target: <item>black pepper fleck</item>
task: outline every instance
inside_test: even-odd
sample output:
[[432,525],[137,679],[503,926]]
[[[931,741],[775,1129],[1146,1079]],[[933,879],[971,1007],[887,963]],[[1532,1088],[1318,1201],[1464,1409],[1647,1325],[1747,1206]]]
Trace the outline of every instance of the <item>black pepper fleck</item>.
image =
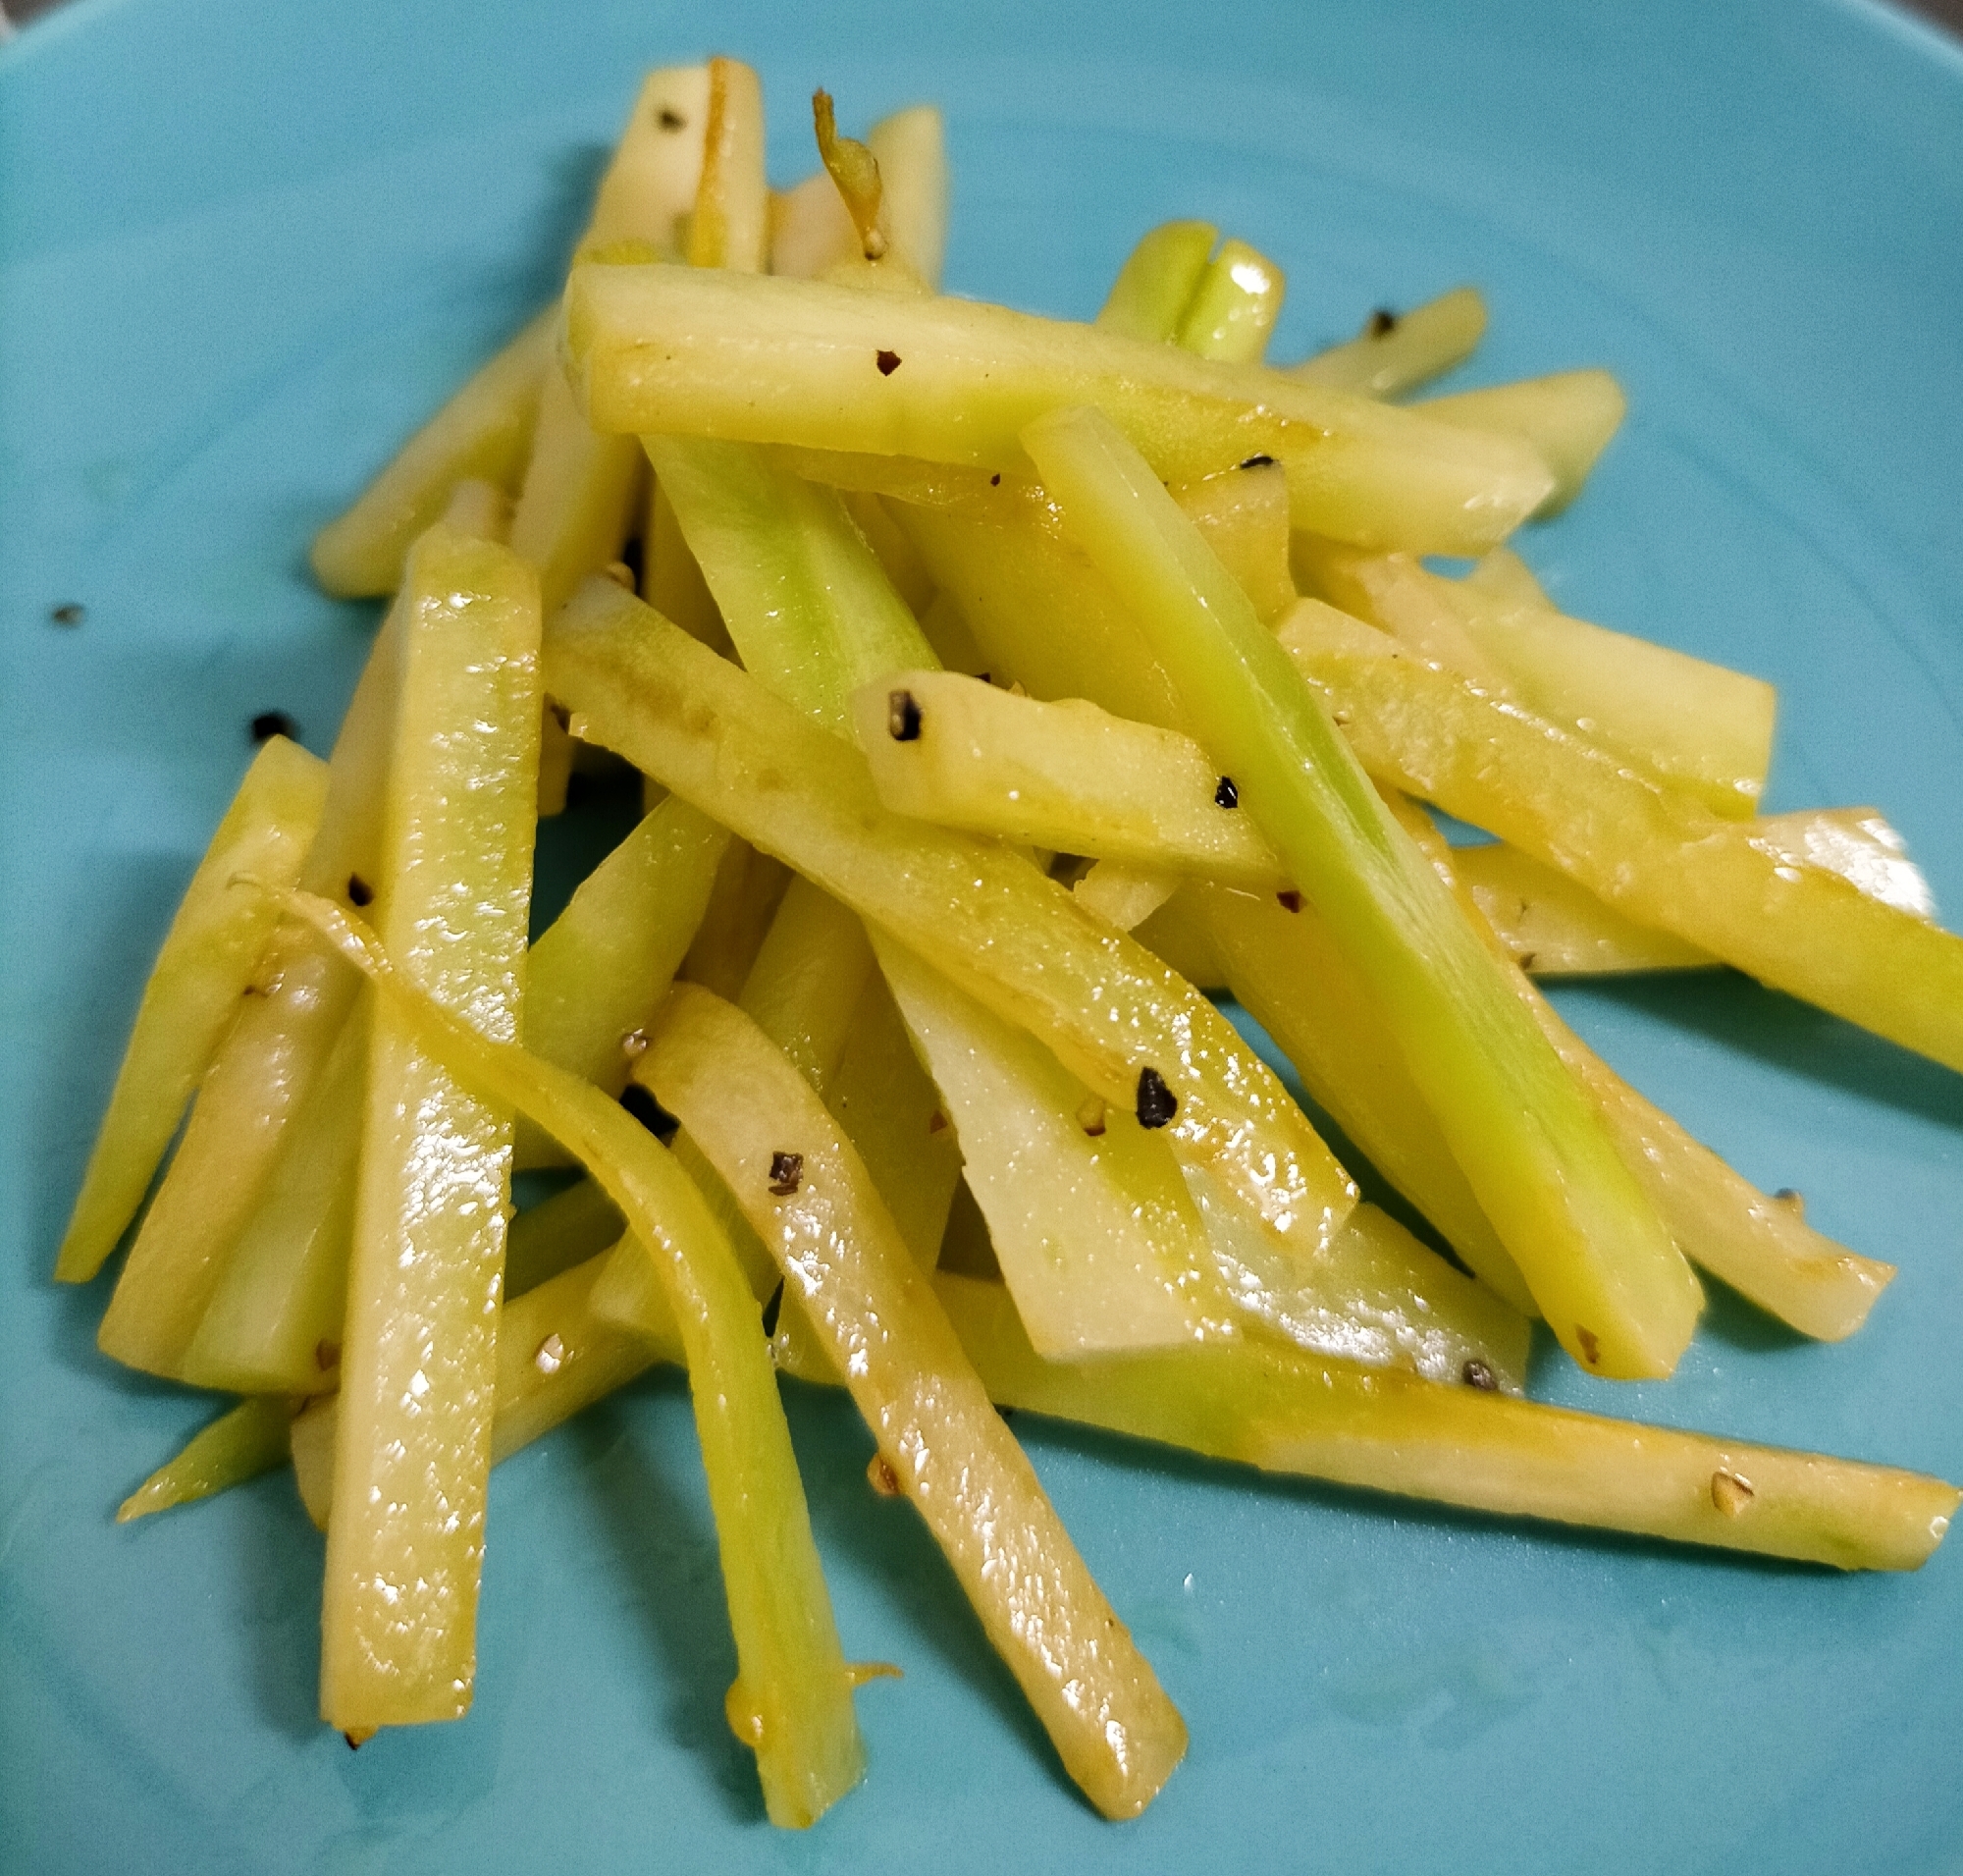
[[630,1081],[619,1098],[620,1105],[645,1128],[664,1143],[673,1137],[679,1126],[678,1119],[662,1106],[650,1091],[638,1082]]
[[1302,901],[1300,892],[1293,888],[1289,888],[1277,892],[1277,900],[1286,910],[1293,914],[1300,911]]
[[1394,310],[1379,307],[1370,314],[1366,329],[1370,338],[1381,338],[1395,331],[1399,323],[1399,316]]
[[667,107],[660,109],[657,120],[660,130],[670,133],[678,132],[685,129],[687,121],[682,115]]
[[922,730],[922,711],[918,701],[909,690],[900,689],[889,693],[888,706],[888,731],[893,740],[903,742],[919,740]]
[[1482,1360],[1473,1357],[1465,1362],[1461,1370],[1461,1379],[1464,1384],[1480,1391],[1498,1392],[1498,1381],[1491,1367]]
[[1223,809],[1237,809],[1239,804],[1238,788],[1230,777],[1222,776],[1219,779],[1213,798],[1215,805]]
[[770,1165],[769,1191],[775,1196],[791,1196],[800,1189],[804,1156],[799,1152],[778,1151],[773,1153]]
[[70,628],[80,626],[85,618],[85,610],[81,605],[71,602],[57,605],[51,609],[49,616],[52,622],[59,626]]
[[1595,1333],[1585,1327],[1577,1325],[1575,1333],[1586,1362],[1590,1367],[1598,1366],[1600,1361],[1599,1340]]
[[1137,1087],[1136,1113],[1140,1125],[1149,1131],[1169,1124],[1176,1113],[1179,1102],[1156,1068],[1146,1066],[1141,1070]]
[[364,908],[372,903],[374,895],[372,887],[357,874],[350,874],[346,885],[346,895],[350,903],[358,908]]
[[894,351],[882,348],[877,351],[876,356],[877,368],[882,376],[889,376],[898,369],[902,361],[899,355]]
[[1263,453],[1250,456],[1239,464],[1239,468],[1246,469],[1274,465],[1275,458],[1270,455]]
[[263,743],[276,736],[285,736],[292,740],[298,740],[299,727],[292,716],[282,711],[270,711],[255,715],[249,723],[249,734],[254,744]]
[[1001,477],[1000,472],[993,472],[990,477],[990,486],[995,487],[1000,485]]

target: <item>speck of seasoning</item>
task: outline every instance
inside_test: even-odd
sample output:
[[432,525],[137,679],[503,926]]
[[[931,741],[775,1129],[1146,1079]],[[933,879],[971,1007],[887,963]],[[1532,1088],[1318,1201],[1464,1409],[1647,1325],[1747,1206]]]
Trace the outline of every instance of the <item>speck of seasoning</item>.
[[1101,1098],[1091,1094],[1077,1108],[1075,1117],[1085,1133],[1094,1138],[1103,1136],[1106,1132],[1107,1102]]
[[50,610],[49,616],[52,623],[65,628],[77,627],[83,623],[85,616],[85,608],[79,603],[69,602],[56,605]]
[[619,1098],[620,1104],[645,1128],[664,1143],[672,1138],[679,1125],[678,1119],[660,1104],[652,1093],[638,1082],[630,1081]]
[[298,725],[290,714],[282,711],[268,711],[256,715],[250,720],[249,734],[254,744],[261,744],[278,735],[296,741],[299,735]]
[[1599,1365],[1600,1357],[1599,1340],[1595,1333],[1585,1327],[1577,1325],[1575,1333],[1586,1362],[1591,1367]]
[[899,355],[894,351],[882,348],[877,351],[876,356],[877,368],[882,376],[890,376],[898,369],[902,361]]
[[894,1498],[902,1495],[901,1485],[895,1471],[883,1455],[875,1452],[867,1468],[868,1480],[875,1492],[881,1497]]
[[358,908],[363,908],[372,903],[374,896],[373,889],[359,874],[350,874],[346,884],[346,896],[351,904]]
[[936,1135],[946,1130],[950,1124],[948,1117],[942,1109],[936,1108],[930,1116],[928,1123],[928,1136]]
[[675,133],[686,129],[687,121],[685,117],[671,108],[663,106],[658,113],[657,122],[660,129],[667,133]]
[[1518,961],[1520,970],[1529,972],[1533,970],[1537,962],[1537,952],[1529,951],[1521,955]]
[[557,1332],[552,1332],[540,1343],[533,1357],[534,1365],[542,1374],[549,1375],[556,1374],[564,1364],[566,1357],[565,1345]]
[[780,1279],[766,1302],[762,1312],[762,1329],[767,1338],[774,1336],[780,1315],[784,1292],[784,1282]]
[[1238,466],[1243,469],[1248,469],[1273,465],[1276,459],[1270,455],[1264,453],[1254,455],[1243,460]]
[[620,1045],[623,1054],[630,1062],[639,1059],[647,1050],[650,1045],[650,1040],[644,1030],[636,1029],[622,1035]]
[[888,693],[888,729],[890,737],[895,741],[907,742],[919,740],[922,730],[923,714],[919,702],[909,690],[901,689]]
[[1213,797],[1215,805],[1223,809],[1236,809],[1239,805],[1238,789],[1232,777],[1223,775],[1219,779]]
[[1276,895],[1278,903],[1291,914],[1300,913],[1302,902],[1301,893],[1293,887],[1279,891]]
[[1490,1366],[1479,1358],[1470,1358],[1462,1366],[1460,1378],[1464,1385],[1480,1391],[1493,1392],[1498,1391],[1498,1381]]
[[1001,480],[1001,476],[1000,472],[993,472],[990,477],[990,487],[999,487]]
[[1389,308],[1379,307],[1370,314],[1366,328],[1369,338],[1383,338],[1396,330],[1399,324],[1399,315]]
[[327,1338],[322,1338],[317,1342],[314,1354],[317,1368],[324,1373],[338,1367],[341,1359],[341,1348],[339,1343]]
[[775,1196],[791,1196],[800,1189],[803,1166],[803,1156],[800,1152],[780,1151],[773,1152],[770,1164],[769,1191]]
[[1137,1086],[1136,1106],[1137,1118],[1141,1127],[1151,1130],[1166,1126],[1176,1114],[1178,1102],[1162,1076],[1154,1067],[1147,1065],[1141,1070]]
[[1714,1473],[1711,1483],[1711,1496],[1714,1507],[1721,1513],[1732,1519],[1741,1516],[1755,1498],[1755,1492],[1748,1480],[1733,1473],[1721,1469]]

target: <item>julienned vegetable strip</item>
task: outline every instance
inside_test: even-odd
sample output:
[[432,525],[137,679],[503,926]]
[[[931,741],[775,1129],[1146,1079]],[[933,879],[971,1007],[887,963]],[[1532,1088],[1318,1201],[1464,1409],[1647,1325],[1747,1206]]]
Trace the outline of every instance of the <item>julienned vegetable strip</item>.
[[1591,1371],[1618,1378],[1669,1374],[1689,1339],[1702,1302],[1698,1284],[1606,1138],[1590,1104],[1512,991],[1496,962],[1372,787],[1335,725],[1137,451],[1096,410],[1075,410],[1033,423],[1024,439],[1072,532],[1131,608],[1139,628],[1176,680],[1206,746],[1381,1006],[1420,1091],[1500,1236],[1564,1347]]
[[291,1401],[283,1397],[247,1397],[197,1432],[177,1455],[154,1473],[118,1509],[117,1522],[124,1523],[222,1492],[286,1463],[290,1455]]
[[[510,1176],[511,1116],[468,1094],[389,1008],[373,1012],[341,1354],[342,1408],[323,1600],[322,1716],[344,1733],[460,1716],[471,1704],[500,1287]],[[410,981],[456,1015],[503,1041],[516,1035],[531,889],[539,724],[539,598],[536,574],[506,549],[439,524],[418,539],[403,569],[394,751],[374,896],[377,920]]]
[[1048,1045],[1096,1094],[1164,1125],[1182,1158],[1206,1163],[1272,1235],[1277,1249],[1310,1256],[1354,1205],[1354,1189],[1284,1090],[1207,1001],[1130,939],[1101,927],[1018,853],[892,816],[879,806],[863,758],[608,581],[593,580],[553,619],[548,638],[548,685],[576,715],[581,734],[620,753],[755,844],[777,854]]
[[1001,1287],[943,1274],[935,1283],[971,1360],[997,1402],[1283,1473],[1406,1494],[1506,1515],[1526,1516],[1856,1569],[1916,1570],[1940,1543],[1963,1492],[1937,1479],[1901,1471],[1585,1415],[1466,1387],[1445,1387],[1393,1370],[1359,1368],[1272,1345],[1206,1346],[1074,1365],[1036,1359]]
[[83,1283],[94,1276],[132,1221],[187,1102],[252,984],[278,913],[266,896],[237,883],[246,873],[287,884],[296,880],[326,800],[328,767],[294,743],[276,735],[257,754],[186,890],[153,966],[57,1259],[56,1279]]
[[1343,714],[1348,741],[1371,775],[1494,833],[1566,874],[1638,922],[1668,930],[1760,980],[1955,1069],[1963,1070],[1963,940],[1868,895],[1767,824],[1723,821],[1542,720],[1487,698],[1456,676],[1405,654],[1386,633],[1306,600],[1277,628],[1279,640],[1328,709]]
[[1358,338],[1331,348],[1290,368],[1293,377],[1390,399],[1406,393],[1465,360],[1476,348],[1488,322],[1483,297],[1474,287],[1459,287],[1401,314],[1382,307],[1371,314]]
[[658,1266],[687,1360],[740,1671],[740,1710],[764,1716],[744,1739],[756,1749],[768,1810],[775,1823],[808,1825],[858,1780],[864,1767],[847,1674],[809,1524],[806,1503],[750,1289],[695,1186],[639,1122],[592,1085],[458,1022],[404,983],[362,923],[322,900],[292,894],[288,907],[316,925],[377,987],[380,996],[422,1044],[484,1097],[519,1109],[563,1143],[593,1173]]
[[680,987],[638,1072],[701,1144],[772,1252],[837,1366],[901,1487],[915,1503],[1073,1776],[1106,1817],[1134,1816],[1147,1804],[1185,1752],[1187,1730],[1074,1547],[1018,1445],[995,1412],[853,1150],[810,1087],[750,1021],[707,992]]
[[1475,555],[1500,541],[1550,493],[1554,481],[1529,444],[1427,421],[1407,412],[1255,367],[1198,359],[1170,347],[976,302],[872,294],[850,287],[667,266],[587,264],[574,267],[566,296],[567,367],[592,423],[603,430],[688,435],[924,458],[995,473],[1028,472],[1019,433],[1036,415],[1078,403],[1102,405],[1167,480],[1211,474],[1259,454],[1286,465],[1296,524],[1359,545]]

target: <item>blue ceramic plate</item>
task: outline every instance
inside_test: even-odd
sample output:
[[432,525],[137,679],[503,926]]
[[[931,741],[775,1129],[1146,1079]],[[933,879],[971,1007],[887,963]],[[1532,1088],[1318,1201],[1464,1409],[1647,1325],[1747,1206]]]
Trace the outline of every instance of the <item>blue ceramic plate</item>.
[[[147,964],[182,885],[246,758],[248,719],[281,708],[325,749],[373,617],[318,596],[300,565],[305,542],[472,361],[546,294],[641,69],[719,45],[759,62],[778,110],[777,174],[807,169],[800,100],[822,80],[854,120],[926,95],[947,106],[956,178],[952,285],[1054,313],[1085,316],[1143,225],[1203,213],[1286,262],[1292,285],[1279,356],[1353,331],[1366,310],[1478,280],[1495,315],[1480,380],[1602,361],[1628,386],[1632,416],[1578,509],[1521,545],[1569,609],[1766,674],[1783,698],[1774,806],[1876,802],[1902,828],[1951,913],[1963,904],[1963,58],[1925,30],[1857,4],[1258,4],[1119,10],[1088,0],[947,11],[731,1],[706,16],[664,5],[80,0],[0,54],[0,653],[5,659],[4,1213],[0,1314],[0,1859],[9,1871],[1148,1870],[1924,1872],[1963,1859],[1963,1557],[1940,1553],[1920,1576],[1853,1578],[1515,1526],[1247,1474],[1022,1420],[1063,1516],[1192,1723],[1192,1756],[1143,1821],[1101,1825],[1072,1792],[911,1515],[866,1490],[867,1438],[843,1401],[792,1388],[791,1418],[850,1653],[906,1667],[863,1695],[869,1782],[808,1837],[773,1833],[719,1710],[732,1664],[684,1393],[656,1378],[520,1456],[494,1482],[477,1706],[466,1723],[383,1737],[357,1755],[314,1720],[320,1548],[286,1476],[126,1528],[111,1508],[213,1410],[206,1399],[115,1370],[92,1348],[105,1287],[58,1293],[46,1270]],[[1615,1389],[1541,1361],[1547,1398],[1963,1475],[1963,1081],[1735,977],[1566,992],[1562,1006],[1623,1071],[1766,1186],[1801,1186],[1818,1224],[1903,1272],[1851,1345],[1810,1347],[1722,1294],[1671,1385]]]

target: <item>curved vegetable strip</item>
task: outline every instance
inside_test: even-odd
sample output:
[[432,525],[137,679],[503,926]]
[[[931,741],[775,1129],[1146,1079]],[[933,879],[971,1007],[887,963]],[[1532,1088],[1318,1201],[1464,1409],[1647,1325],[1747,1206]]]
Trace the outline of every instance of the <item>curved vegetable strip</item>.
[[1262,368],[1198,359],[1174,348],[976,302],[869,293],[852,287],[669,265],[577,265],[566,290],[567,367],[587,416],[601,430],[700,436],[923,458],[999,473],[1029,472],[1019,433],[1035,416],[1081,403],[1102,406],[1169,481],[1210,474],[1261,454],[1285,465],[1296,525],[1362,546],[1477,555],[1501,540],[1549,494],[1554,481],[1531,445],[1500,434],[1462,429]]
[[1243,241],[1228,240],[1203,270],[1172,342],[1195,356],[1242,364],[1258,364],[1282,308],[1286,280],[1280,267]]
[[194,873],[153,966],[57,1259],[55,1274],[59,1281],[83,1282],[93,1278],[131,1221],[167,1149],[187,1101],[248,992],[277,921],[278,907],[266,894],[238,883],[242,873],[283,884],[295,881],[326,802],[328,765],[281,735],[260,749]]
[[1435,420],[1486,432],[1515,436],[1531,444],[1555,476],[1556,487],[1537,511],[1543,518],[1562,511],[1578,494],[1590,470],[1619,427],[1627,402],[1616,379],[1609,372],[1593,367],[1423,401],[1409,407]]
[[1524,1516],[1854,1569],[1914,1570],[1936,1548],[1963,1494],[1941,1480],[1902,1471],[1586,1415],[1463,1386],[1444,1386],[1393,1370],[1359,1368],[1268,1344],[1205,1346],[1073,1365],[1035,1358],[1001,1286],[943,1274],[934,1283],[966,1350],[995,1401],[1281,1473],[1404,1494],[1504,1515]]
[[1079,1556],[1013,1437],[994,1411],[856,1154],[813,1091],[753,1023],[707,992],[679,989],[638,1072],[700,1142],[771,1250],[829,1349],[896,1478],[919,1510],[1076,1781],[1106,1817],[1129,1817],[1142,1811],[1185,1753],[1187,1730]]
[[347,509],[315,537],[309,560],[322,588],[342,598],[369,597],[392,593],[400,582],[403,563],[413,540],[442,516],[455,487],[468,480],[482,480],[505,491],[516,488],[530,451],[543,383],[550,364],[558,309],[548,306],[467,382],[403,447]]
[[1140,629],[1178,681],[1209,754],[1236,779],[1242,801],[1329,926],[1339,947],[1377,996],[1417,1085],[1474,1191],[1564,1347],[1589,1370],[1618,1379],[1669,1374],[1689,1340],[1702,1302],[1698,1283],[1608,1141],[1586,1097],[1514,996],[1490,952],[1380,799],[1327,714],[1141,456],[1096,410],[1074,410],[1033,423],[1024,439],[1071,529],[1132,609]]
[[1725,822],[1544,721],[1488,698],[1453,674],[1405,655],[1385,633],[1307,600],[1283,619],[1276,636],[1328,709],[1343,715],[1347,738],[1367,772],[1553,864],[1637,922],[1671,932],[1763,982],[1963,1072],[1963,940],[1879,901],[1764,824]]
[[289,1459],[292,1405],[286,1397],[249,1397],[204,1427],[118,1508],[118,1524],[220,1493],[284,1464]]
[[764,1718],[744,1739],[755,1747],[769,1814],[781,1825],[808,1825],[858,1781],[864,1766],[846,1670],[810,1528],[805,1500],[751,1291],[701,1197],[670,1156],[619,1103],[567,1072],[469,1029],[404,983],[362,924],[323,900],[294,894],[286,901],[368,975],[405,1029],[483,1096],[522,1111],[565,1145],[591,1171],[662,1273],[691,1372],[692,1391],[747,1708]]
[[[619,752],[753,842],[775,852],[1043,1042],[1105,1100],[1136,1108],[1142,1085],[1180,1156],[1206,1163],[1275,1237],[1278,1249],[1310,1257],[1354,1206],[1354,1189],[1279,1083],[1210,1004],[1133,940],[1090,919],[1062,888],[1010,850],[893,817],[879,806],[863,757],[608,581],[594,580],[553,620],[547,643],[550,687],[583,718],[582,734]],[[1177,1104],[1170,1117],[1158,1111],[1147,1069]]]
[[1128,256],[1095,322],[1099,328],[1135,339],[1172,342],[1177,338],[1183,318],[1204,277],[1219,232],[1213,224],[1196,221],[1174,221],[1157,226],[1141,238]]

